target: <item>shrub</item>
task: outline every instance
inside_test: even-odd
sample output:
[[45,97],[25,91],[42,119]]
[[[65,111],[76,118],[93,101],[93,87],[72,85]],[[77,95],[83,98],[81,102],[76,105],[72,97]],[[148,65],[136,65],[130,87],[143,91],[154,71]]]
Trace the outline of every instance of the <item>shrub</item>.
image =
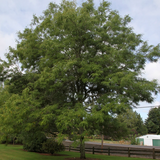
[[43,150],[48,153],[51,153],[52,154],[57,152],[64,151],[65,148],[63,144],[61,142],[60,144],[56,141],[55,140],[55,139],[50,138],[52,139],[47,139],[47,141],[42,144],[42,150]]
[[139,145],[140,144],[139,139],[136,139],[136,136],[132,136],[130,140],[131,141],[131,145]]
[[10,144],[22,144],[22,139],[21,135],[16,136],[12,135],[1,135],[0,139],[0,143],[3,144],[7,144],[5,145]]
[[31,152],[43,152],[42,147],[42,145],[47,139],[45,135],[39,131],[40,132],[32,132],[28,133],[28,132],[24,135],[23,146],[24,149]]

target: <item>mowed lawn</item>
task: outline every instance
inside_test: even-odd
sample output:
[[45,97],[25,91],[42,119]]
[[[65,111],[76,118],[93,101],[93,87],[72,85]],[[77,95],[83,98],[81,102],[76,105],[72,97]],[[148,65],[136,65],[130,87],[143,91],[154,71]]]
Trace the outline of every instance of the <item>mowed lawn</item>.
[[[60,154],[69,155],[67,156],[49,156],[41,155],[37,153],[23,151],[22,149],[23,147],[19,145],[9,145],[7,146],[0,144],[0,160],[63,160],[68,157],[79,157],[79,153],[64,151],[65,152],[60,152]],[[86,157],[90,157],[97,158],[104,160],[152,160],[150,159],[138,158],[134,158],[120,157],[112,156],[98,155],[86,154]]]

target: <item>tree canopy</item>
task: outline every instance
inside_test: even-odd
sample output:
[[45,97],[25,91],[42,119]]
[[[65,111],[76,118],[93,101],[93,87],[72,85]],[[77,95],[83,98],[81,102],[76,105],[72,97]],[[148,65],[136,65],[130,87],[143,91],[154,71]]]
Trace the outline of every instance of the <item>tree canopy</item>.
[[134,134],[144,135],[148,133],[147,129],[143,121],[141,116],[137,112],[132,110],[133,109],[127,109],[125,113],[124,111],[121,115],[120,113],[117,118],[118,118],[118,121],[122,122],[120,123],[125,123],[128,129],[129,129],[129,133],[133,135]]
[[[156,61],[160,55],[159,45],[156,46],[148,45],[147,42],[142,40],[142,36],[133,32],[133,29],[128,25],[131,19],[127,14],[125,17],[120,17],[119,13],[110,9],[110,3],[104,0],[98,7],[94,5],[93,0],[88,0],[78,7],[75,2],[63,0],[60,5],[50,3],[48,9],[44,11],[43,15],[39,17],[34,15],[30,26],[25,28],[23,31],[18,33],[18,38],[16,48],[10,47],[6,57],[8,61],[1,61],[0,74],[1,72],[1,80],[4,81],[11,96],[1,108],[3,116],[8,117],[3,125],[8,123],[9,117],[11,114],[17,117],[11,121],[18,124],[22,131],[29,131],[36,127],[43,132],[53,132],[57,131],[60,140],[69,135],[76,143],[80,142],[81,152],[81,158],[85,158],[84,146],[85,136],[93,133],[92,131],[100,125],[105,126],[104,124],[111,123],[115,116],[121,113],[128,108],[137,105],[139,101],[146,101],[150,103],[153,101],[152,93],[158,94],[159,88],[156,80],[148,81],[140,75],[144,68],[147,61]],[[8,109],[5,113],[5,107]]]
[[148,117],[145,122],[146,126],[148,130],[148,133],[152,133],[156,134],[154,133],[159,134],[160,132],[160,107],[156,108],[154,108],[150,109],[149,114],[148,112]]

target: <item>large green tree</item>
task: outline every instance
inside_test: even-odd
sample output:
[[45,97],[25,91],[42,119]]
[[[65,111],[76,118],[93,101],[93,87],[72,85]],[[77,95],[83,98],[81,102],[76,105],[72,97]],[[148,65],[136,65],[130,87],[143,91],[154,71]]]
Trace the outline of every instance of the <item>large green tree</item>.
[[[122,112],[129,107],[137,105],[139,101],[153,102],[152,93],[157,93],[159,88],[156,81],[149,81],[139,75],[144,68],[147,60],[156,61],[160,54],[159,46],[149,46],[147,42],[143,41],[141,35],[134,33],[132,28],[128,26],[131,19],[128,15],[123,18],[117,12],[110,9],[108,1],[104,1],[97,7],[94,6],[93,0],[88,0],[78,7],[74,1],[64,1],[59,5],[50,3],[48,8],[41,17],[34,16],[31,25],[25,28],[23,32],[18,32],[17,48],[10,47],[7,56],[8,62],[3,62],[0,69],[2,75],[1,80],[9,79],[6,82],[9,87],[9,91],[14,95],[9,100],[9,104],[17,99],[13,106],[5,104],[6,107],[14,108],[19,107],[17,118],[20,119],[19,124],[23,124],[22,128],[29,129],[37,126],[43,130],[43,125],[47,131],[52,127],[55,127],[60,140],[65,136],[70,136],[75,142],[80,144],[81,152],[80,158],[85,158],[85,136],[89,134],[93,134],[92,130],[106,124],[110,124],[116,115]],[[21,70],[17,67],[16,63],[20,64]]]

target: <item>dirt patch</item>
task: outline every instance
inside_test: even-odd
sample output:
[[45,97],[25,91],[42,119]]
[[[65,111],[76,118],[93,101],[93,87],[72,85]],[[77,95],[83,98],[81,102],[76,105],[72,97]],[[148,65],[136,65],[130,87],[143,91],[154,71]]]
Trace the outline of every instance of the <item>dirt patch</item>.
[[102,160],[100,159],[94,158],[90,158],[82,159],[75,157],[68,157],[70,158],[65,158],[65,160]]

